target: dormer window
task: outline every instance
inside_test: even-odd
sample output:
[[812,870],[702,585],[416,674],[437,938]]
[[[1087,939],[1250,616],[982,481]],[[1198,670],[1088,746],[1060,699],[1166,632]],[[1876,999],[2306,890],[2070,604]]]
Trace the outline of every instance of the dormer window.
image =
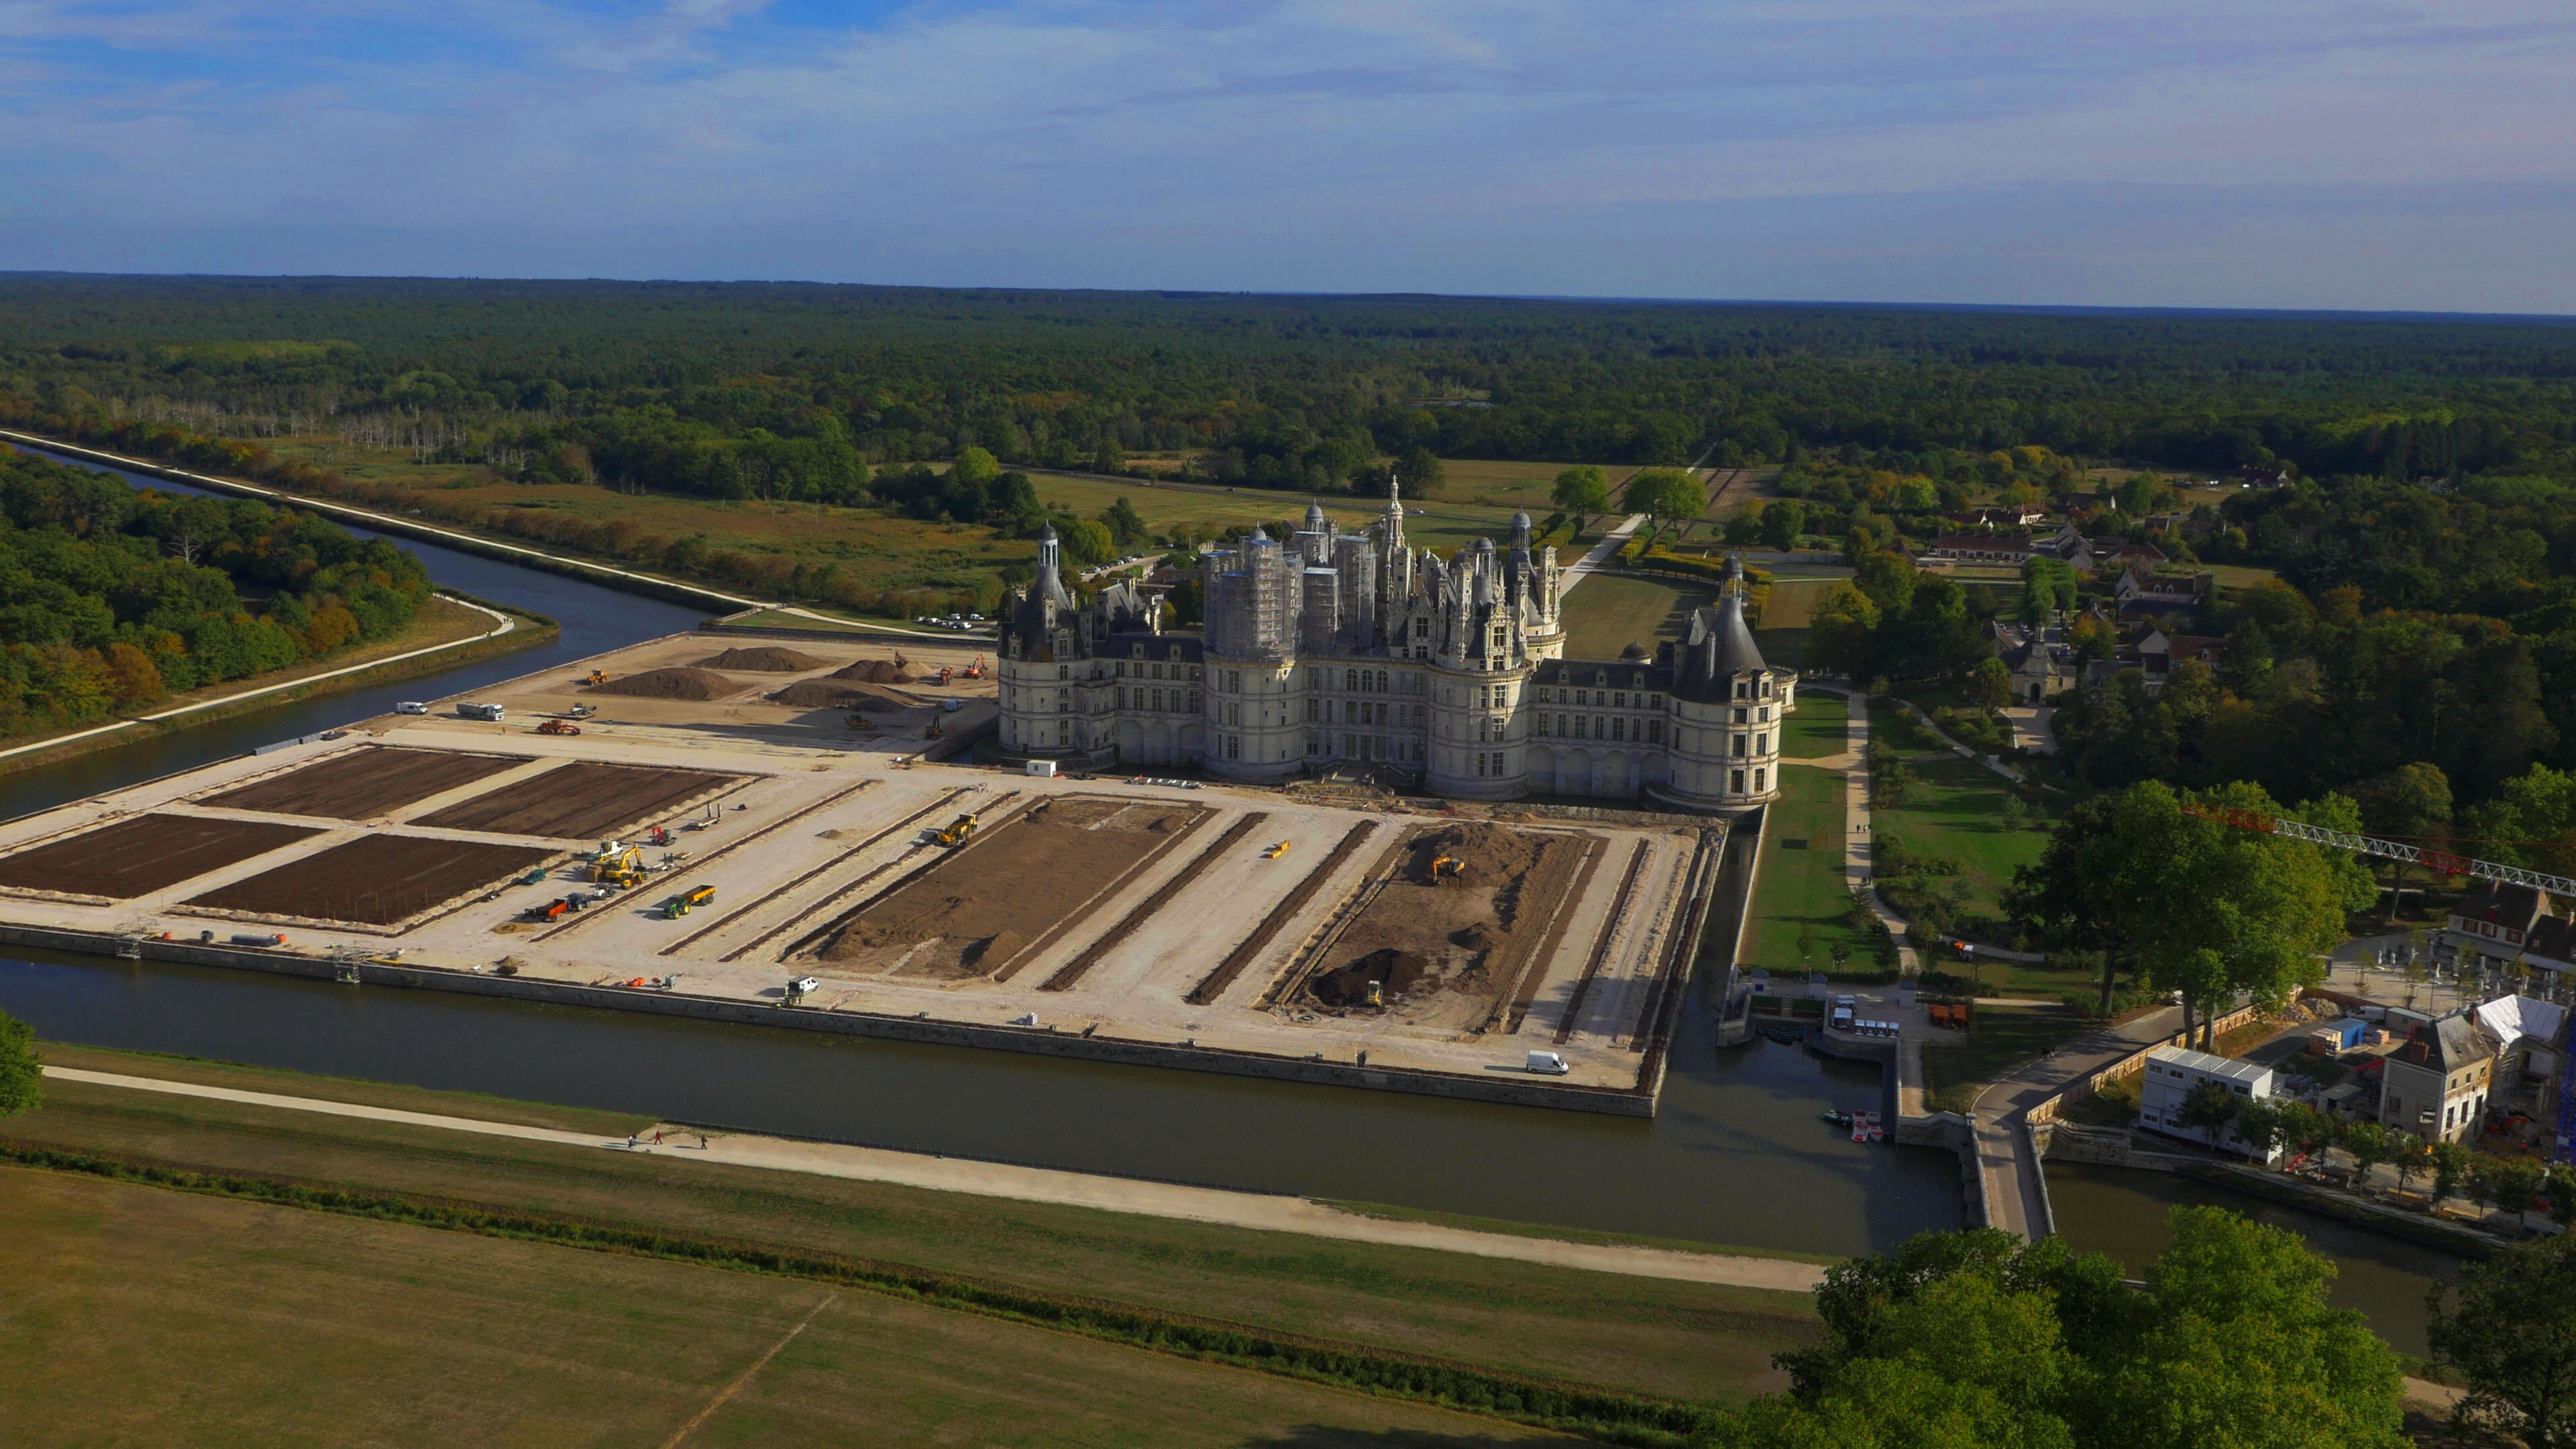
[[1131,657],[1137,659],[1143,659],[1147,653],[1144,644],[1138,643],[1131,646]]

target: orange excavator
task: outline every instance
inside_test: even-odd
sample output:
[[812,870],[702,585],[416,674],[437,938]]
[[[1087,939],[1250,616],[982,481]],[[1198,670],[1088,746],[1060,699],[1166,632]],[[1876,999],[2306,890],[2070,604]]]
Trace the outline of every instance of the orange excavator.
[[975,659],[963,672],[962,677],[971,680],[978,680],[984,678],[987,672],[985,657],[979,654]]
[[1444,882],[1460,879],[1463,868],[1462,862],[1456,858],[1447,856],[1439,856],[1430,865],[1431,882],[1436,885]]

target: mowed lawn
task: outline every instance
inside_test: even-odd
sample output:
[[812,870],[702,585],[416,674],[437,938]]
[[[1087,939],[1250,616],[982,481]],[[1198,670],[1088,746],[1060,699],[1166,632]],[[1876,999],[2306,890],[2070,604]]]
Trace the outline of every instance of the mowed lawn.
[[[1844,919],[1850,900],[1844,866],[1846,816],[1841,797],[1841,772],[1790,764],[1781,769],[1782,795],[1767,808],[1763,831],[1761,866],[1741,964],[1790,974],[1835,970],[1830,951],[1837,941],[1849,948],[1847,971],[1877,971],[1871,936],[1851,929]],[[1808,932],[1810,951],[1802,956],[1798,948],[1801,930]]]
[[1969,1044],[1959,1047],[1927,1048],[1922,1053],[1927,1104],[1934,1110],[1970,1111],[1982,1087],[2088,1029],[2088,1023],[2061,1007],[2011,1007],[1977,1006],[1972,1012]]
[[1660,640],[1680,637],[1693,610],[1715,601],[1715,587],[1666,579],[1598,573],[1587,576],[1561,599],[1561,617],[1567,632],[1566,658],[1584,660],[1615,660],[1628,643],[1637,642],[1652,651]]
[[1878,805],[1873,828],[1879,839],[1900,838],[1910,851],[1947,857],[1957,862],[1973,893],[1965,909],[2000,915],[2000,894],[2011,882],[2016,867],[2037,862],[2048,840],[2046,828],[2028,824],[2014,829],[2005,823],[2001,808],[2011,789],[2008,782],[1975,761],[1949,755],[1910,764],[1916,781],[1902,806]]
[[362,1443],[590,1445],[739,1444],[1305,1445],[1407,1443],[1410,1435],[1471,1434],[1479,1444],[1551,1438],[1495,1422],[1077,1339],[1050,1331],[824,1285],[206,1197],[67,1174],[0,1167],[0,1274],[11,1286],[0,1324],[0,1392],[13,1443]]
[[1781,752],[1791,759],[1806,759],[1836,756],[1846,752],[1849,717],[1848,703],[1843,695],[1801,688],[1796,697],[1796,705],[1782,731]]
[[[1769,1355],[1813,1341],[1817,1327],[1807,1295],[1601,1274],[1448,1253],[1318,1239],[770,1170],[713,1168],[677,1153],[631,1155],[53,1080],[45,1106],[7,1124],[12,1140],[129,1159],[334,1184],[794,1247],[1318,1338],[1681,1399],[1727,1402],[1782,1385]],[[597,1132],[614,1141],[645,1124],[632,1117],[46,1043],[50,1064]],[[1000,1421],[967,1443],[1013,1442]]]

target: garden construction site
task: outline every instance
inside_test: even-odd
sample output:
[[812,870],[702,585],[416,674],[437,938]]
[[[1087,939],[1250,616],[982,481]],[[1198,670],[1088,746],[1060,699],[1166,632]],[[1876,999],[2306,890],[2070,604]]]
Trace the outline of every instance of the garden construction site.
[[1496,807],[1353,808],[1294,790],[1142,779],[1038,777],[1001,764],[927,758],[990,725],[994,683],[970,648],[835,639],[759,648],[703,634],[676,636],[0,824],[0,939],[155,957],[854,1032],[1645,1115],[1726,838],[1719,822]]

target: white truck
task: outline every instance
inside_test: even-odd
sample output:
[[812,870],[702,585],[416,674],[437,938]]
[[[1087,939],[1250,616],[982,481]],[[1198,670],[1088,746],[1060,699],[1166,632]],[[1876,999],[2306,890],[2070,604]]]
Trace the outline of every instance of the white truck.
[[495,722],[504,720],[504,707],[497,704],[475,703],[462,703],[457,706],[457,715],[462,718]]

